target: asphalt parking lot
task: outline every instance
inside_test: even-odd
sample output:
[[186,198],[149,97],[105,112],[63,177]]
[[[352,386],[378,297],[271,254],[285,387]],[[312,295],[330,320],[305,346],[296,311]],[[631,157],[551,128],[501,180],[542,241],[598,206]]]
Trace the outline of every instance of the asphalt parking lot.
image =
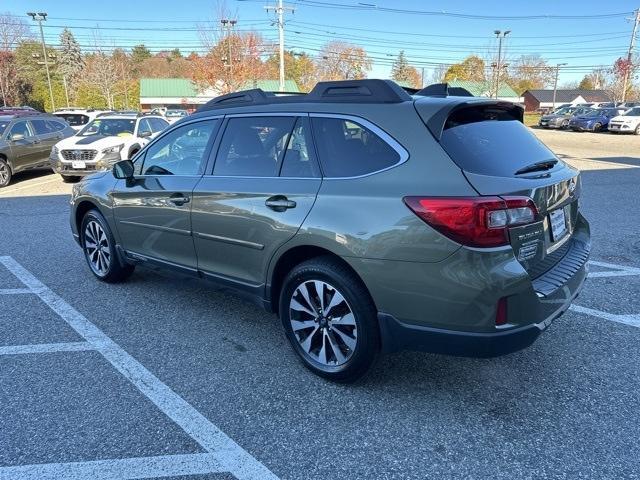
[[385,356],[363,382],[349,386],[331,384],[307,373],[291,352],[277,318],[204,282],[140,268],[126,284],[106,285],[94,280],[70,234],[68,224],[68,186],[47,171],[16,176],[15,183],[0,191],[0,479],[104,479],[127,478],[216,479],[559,478],[640,478],[640,212],[640,137],[534,130],[559,155],[583,171],[582,210],[591,222],[593,241],[590,278],[572,310],[562,317],[529,349],[497,359],[467,359],[408,352]]

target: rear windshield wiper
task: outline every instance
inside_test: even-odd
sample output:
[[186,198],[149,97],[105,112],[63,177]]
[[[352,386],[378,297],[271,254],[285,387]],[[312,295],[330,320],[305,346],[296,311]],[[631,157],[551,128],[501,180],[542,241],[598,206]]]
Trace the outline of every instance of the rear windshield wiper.
[[551,160],[547,160],[539,162],[534,163],[521,168],[514,173],[517,175],[534,172],[548,170],[554,167],[558,162],[558,160],[552,159]]

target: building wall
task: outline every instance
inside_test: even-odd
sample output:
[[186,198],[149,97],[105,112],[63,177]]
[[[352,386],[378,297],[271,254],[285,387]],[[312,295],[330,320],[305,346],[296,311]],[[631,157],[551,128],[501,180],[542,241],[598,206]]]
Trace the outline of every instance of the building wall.
[[540,108],[540,105],[537,99],[532,95],[528,92],[525,92],[523,96],[524,97],[525,111],[528,112],[534,112]]

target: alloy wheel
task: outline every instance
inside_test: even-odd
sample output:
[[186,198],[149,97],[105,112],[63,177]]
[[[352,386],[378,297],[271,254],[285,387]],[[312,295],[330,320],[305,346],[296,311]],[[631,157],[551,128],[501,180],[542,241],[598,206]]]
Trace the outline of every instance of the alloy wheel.
[[9,169],[9,167],[5,164],[1,162],[0,163],[0,185],[4,185],[8,182],[10,174]]
[[318,280],[309,280],[302,283],[294,290],[290,300],[289,318],[293,332],[305,356],[321,365],[332,367],[343,365],[353,356],[357,343],[357,329],[356,320],[352,310],[345,298],[336,288],[325,282]]
[[111,253],[107,236],[103,228],[97,221],[91,220],[86,225],[84,233],[84,244],[85,252],[91,268],[97,276],[104,276],[108,273],[111,263]]

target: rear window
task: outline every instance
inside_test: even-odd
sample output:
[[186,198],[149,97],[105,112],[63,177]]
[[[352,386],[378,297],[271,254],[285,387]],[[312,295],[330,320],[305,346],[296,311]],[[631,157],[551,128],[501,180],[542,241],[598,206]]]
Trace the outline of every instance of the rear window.
[[556,158],[554,154],[539,140],[531,132],[516,116],[516,112],[507,109],[486,107],[471,107],[455,112],[447,119],[441,138],[441,145],[454,162],[463,170],[471,173],[494,176],[512,176],[520,169],[531,164]]
[[312,122],[318,153],[325,177],[334,178],[359,176],[383,170],[399,163],[401,159],[400,154],[384,140],[370,129],[354,121],[340,118],[314,117]]
[[65,120],[69,125],[74,126],[80,126],[84,125],[89,122],[89,118],[87,115],[79,114],[56,114],[54,115]]

